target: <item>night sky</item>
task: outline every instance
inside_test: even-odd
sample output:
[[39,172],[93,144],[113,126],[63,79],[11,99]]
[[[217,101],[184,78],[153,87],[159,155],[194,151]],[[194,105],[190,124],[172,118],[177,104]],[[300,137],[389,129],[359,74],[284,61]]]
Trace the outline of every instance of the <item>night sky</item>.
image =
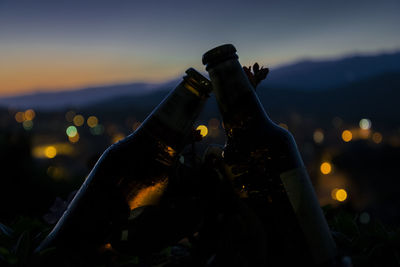
[[201,55],[209,49],[224,43],[232,43],[237,47],[241,63],[247,65],[256,61],[268,66],[275,66],[304,58],[321,58],[341,56],[354,53],[375,53],[400,49],[400,0],[370,0],[300,1],[204,1],[138,1],[130,0],[60,1],[54,0],[44,1],[0,0],[0,96],[18,94],[39,90],[71,89],[86,86],[140,81],[151,82],[161,82],[181,76],[186,68],[192,66],[202,71]]

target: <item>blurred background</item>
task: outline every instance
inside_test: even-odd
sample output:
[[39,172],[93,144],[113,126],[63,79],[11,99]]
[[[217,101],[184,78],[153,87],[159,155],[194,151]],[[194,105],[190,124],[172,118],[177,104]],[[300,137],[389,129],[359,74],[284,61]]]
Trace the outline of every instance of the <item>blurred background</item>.
[[[271,118],[294,135],[316,190],[321,205],[343,206],[357,213],[358,223],[367,224],[375,217],[386,224],[395,226],[400,223],[399,205],[400,123],[399,103],[400,95],[400,2],[396,0],[312,1],[142,1],[22,1],[0,0],[0,221],[6,223],[22,215],[42,219],[57,197],[64,199],[81,184],[101,153],[110,145],[134,131],[148,114],[179,81],[187,68],[193,67],[205,74],[201,59],[203,53],[219,44],[232,43],[237,47],[240,62],[247,67],[256,62],[270,69],[270,74],[257,90],[259,96]],[[214,96],[212,95],[195,127],[202,125],[204,139],[198,146],[224,143],[224,134]]]

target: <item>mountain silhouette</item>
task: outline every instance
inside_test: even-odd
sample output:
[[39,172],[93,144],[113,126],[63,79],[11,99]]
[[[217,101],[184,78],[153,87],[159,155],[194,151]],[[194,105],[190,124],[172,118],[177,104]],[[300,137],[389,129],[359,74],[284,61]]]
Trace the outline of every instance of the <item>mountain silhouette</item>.
[[[363,55],[351,56],[338,59],[322,60],[314,61],[306,60],[271,69],[267,79],[259,86],[263,87],[302,91],[324,91],[351,86],[356,83],[387,74],[400,73],[400,52],[375,55]],[[75,90],[52,92],[43,92],[26,95],[7,97],[0,98],[0,106],[19,108],[31,108],[47,110],[56,109],[60,110],[71,107],[76,108],[81,108],[92,105],[99,102],[106,102],[111,99],[118,102],[133,101],[142,106],[146,103],[132,98],[137,98],[144,101],[143,96],[159,91],[158,96],[164,95],[178,84],[181,78],[160,84],[156,84],[136,83],[87,88]]]
[[263,84],[273,87],[307,90],[314,90],[331,89],[345,86],[355,82],[386,73],[400,72],[400,52],[376,55],[364,56],[357,55],[338,59],[313,61],[309,60],[300,61],[295,63],[274,69],[271,69],[268,77]]

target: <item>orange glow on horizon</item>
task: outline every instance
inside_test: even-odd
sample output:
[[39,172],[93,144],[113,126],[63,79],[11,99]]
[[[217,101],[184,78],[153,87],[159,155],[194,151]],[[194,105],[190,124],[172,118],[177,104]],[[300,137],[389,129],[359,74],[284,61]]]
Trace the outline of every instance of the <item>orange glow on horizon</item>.
[[78,47],[79,49],[63,46],[49,46],[43,45],[37,46],[31,45],[28,47],[21,47],[15,48],[11,47],[5,48],[0,53],[2,59],[0,63],[0,96],[10,96],[37,92],[38,90],[56,92],[56,91],[71,90],[88,87],[137,82],[160,83],[178,77],[179,73],[183,73],[182,66],[167,66],[156,62],[148,63],[145,58],[139,58],[133,54],[125,55],[121,55],[119,51],[108,51],[108,48],[98,47]]

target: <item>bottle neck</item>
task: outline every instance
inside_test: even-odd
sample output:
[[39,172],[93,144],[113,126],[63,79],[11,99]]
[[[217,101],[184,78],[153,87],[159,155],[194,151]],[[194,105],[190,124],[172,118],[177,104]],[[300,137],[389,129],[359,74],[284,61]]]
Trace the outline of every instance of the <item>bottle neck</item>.
[[259,100],[252,85],[250,83],[240,64],[237,59],[231,59],[215,65],[208,69],[212,83],[214,92],[219,106],[220,111],[223,117],[225,128],[229,137],[229,130],[235,128],[252,127],[252,124],[274,124],[269,118]]
[[176,150],[180,150],[185,144],[191,136],[193,124],[201,111],[204,104],[208,97],[208,95],[202,94],[200,90],[199,90],[188,81],[184,80],[172,91],[167,96],[153,111],[146,119],[137,131],[144,131],[167,145],[172,147]]

